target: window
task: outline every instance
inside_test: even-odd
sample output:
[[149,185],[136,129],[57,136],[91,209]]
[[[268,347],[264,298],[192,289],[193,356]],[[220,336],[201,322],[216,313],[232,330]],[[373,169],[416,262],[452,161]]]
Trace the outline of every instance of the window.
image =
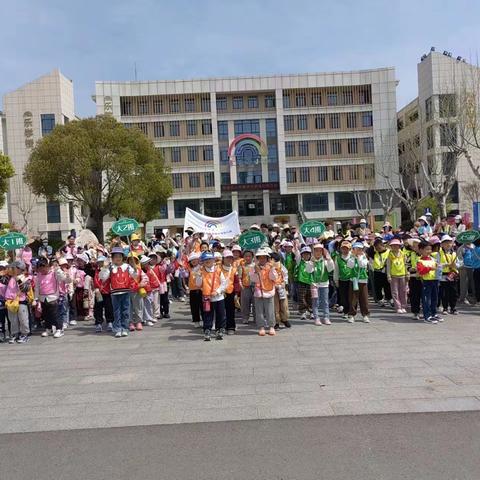
[[317,168],[317,173],[318,181],[320,182],[324,182],[328,181],[328,167],[326,166],[320,166],[318,167]]
[[189,146],[187,152],[188,161],[190,162],[194,162],[198,161],[198,152],[197,147],[193,146]]
[[368,137],[363,139],[363,149],[364,153],[374,153],[374,142],[373,137]]
[[178,121],[171,121],[169,125],[170,132],[170,136],[180,136],[180,125]]
[[193,98],[185,98],[185,112],[195,112],[195,99]]
[[226,215],[232,211],[232,202],[231,198],[211,198],[204,200],[204,211],[205,215],[216,217],[220,217]]
[[295,127],[294,126],[294,117],[290,115],[284,117],[284,130],[287,131],[293,131]]
[[218,132],[218,136],[219,140],[228,140],[228,122],[226,121],[219,121],[217,124]]
[[171,151],[171,155],[172,161],[173,163],[177,163],[181,162],[181,148],[179,147],[173,147]]
[[56,242],[62,242],[63,238],[62,237],[62,231],[50,231],[48,232],[47,233],[48,239],[50,244]]
[[268,176],[269,182],[277,182],[279,181],[279,177],[278,168],[274,167],[276,168],[269,168],[268,172]]
[[353,103],[353,93],[351,90],[347,90],[343,92],[343,104],[346,105],[352,105]]
[[239,205],[239,216],[259,216],[264,215],[263,199],[239,199],[238,203]]
[[331,154],[334,155],[338,155],[342,153],[341,142],[340,140],[330,140],[330,146]]
[[444,118],[452,117],[456,116],[456,99],[455,94],[443,94],[439,96],[439,117]]
[[163,101],[159,99],[154,99],[153,102],[153,108],[154,114],[162,114],[163,112]]
[[269,144],[268,147],[268,163],[277,163],[278,159],[277,145],[275,144]]
[[373,179],[375,176],[375,167],[373,164],[369,164],[364,166],[364,176],[366,180]]
[[159,219],[168,219],[168,205],[166,204],[159,206]]
[[229,161],[228,154],[228,149],[224,148],[223,148],[221,149],[220,150],[220,162],[222,163],[226,163]]
[[216,102],[216,106],[218,111],[222,111],[227,110],[227,98],[225,97],[217,97]]
[[336,181],[342,181],[343,179],[343,167],[340,165],[337,165],[333,166],[333,180]]
[[256,96],[249,96],[248,99],[248,108],[252,108],[254,109],[258,108],[258,97]]
[[362,126],[365,127],[372,127],[373,125],[373,116],[371,111],[366,111],[368,112],[362,112]]
[[61,223],[61,217],[60,206],[59,202],[47,202],[46,206],[47,212],[47,223]]
[[270,212],[272,215],[287,214],[296,214],[298,211],[298,195],[280,195],[277,193],[270,192]]
[[69,222],[71,223],[75,223],[75,215],[74,206],[73,202],[69,202],[68,206],[69,210]]
[[357,121],[357,116],[355,112],[349,112],[351,113],[347,113],[347,128],[356,128],[357,124],[356,119]]
[[358,142],[356,138],[352,138],[354,139],[348,139],[347,144],[347,150],[349,154],[354,154],[358,153]]
[[283,108],[290,108],[290,95],[285,93],[283,95]]
[[149,113],[148,102],[147,100],[140,100],[138,104],[139,110],[139,115],[146,115]]
[[211,120],[202,120],[202,135],[211,135],[212,133],[212,127]]
[[189,176],[189,184],[190,188],[200,188],[200,175],[198,174],[194,174],[190,173]]
[[177,99],[170,99],[170,113],[178,113],[180,110],[179,104],[179,100]]
[[308,129],[308,125],[307,116],[305,115],[300,115],[298,116],[297,117],[297,126],[298,130],[306,130]]
[[201,111],[204,112],[210,112],[211,108],[211,104],[210,99],[209,97],[202,97],[201,100]]
[[55,125],[55,115],[53,114],[42,114],[40,115],[41,119],[41,128],[42,136],[46,136],[47,135],[54,129]]
[[287,168],[286,171],[286,177],[287,183],[295,183],[297,182],[297,178],[296,169],[294,168]]
[[64,125],[68,124],[70,120],[67,116],[63,115],[63,123]]
[[221,185],[228,185],[231,183],[230,176],[230,172],[221,172]]
[[313,211],[329,211],[328,193],[317,193],[313,194],[303,194],[303,205],[304,211],[310,212]]
[[327,155],[327,141],[325,140],[318,140],[317,143],[317,155]]
[[365,86],[359,90],[359,103],[362,104],[371,104],[371,90],[370,86]]
[[318,129],[325,129],[326,122],[325,121],[325,114],[320,114],[315,116],[315,128]]
[[197,124],[195,120],[189,120],[186,122],[187,130],[187,135],[189,136],[193,136],[197,135]]
[[277,137],[276,119],[266,119],[266,137],[269,138],[273,138]]
[[121,115],[124,116],[128,116],[132,115],[132,103],[130,99],[127,99],[123,97],[120,98]]
[[205,172],[204,175],[204,179],[205,187],[213,187],[214,185],[214,172]]
[[331,114],[329,115],[330,127],[332,129],[336,129],[340,128],[340,115],[336,113],[335,114]]
[[237,172],[237,183],[242,184],[251,184],[262,183],[262,177],[261,168],[260,170],[248,171],[241,171]]
[[243,109],[243,97],[239,96],[235,96],[237,97],[233,97],[233,109]]
[[311,102],[312,106],[321,106],[322,104],[322,97],[320,92],[316,92],[311,95]]
[[296,106],[298,107],[302,107],[306,106],[306,98],[305,93],[297,93],[296,96]]
[[235,136],[246,133],[251,133],[256,135],[260,135],[260,125],[258,119],[254,119],[252,120],[236,120],[234,123],[234,130]]
[[330,107],[331,106],[337,105],[337,93],[333,92],[328,92],[327,95],[327,103]]
[[300,182],[310,182],[310,169],[307,167],[303,167],[299,169],[300,173]]
[[212,145],[208,145],[203,147],[203,160],[206,161],[213,161],[213,147]]
[[295,143],[293,142],[285,142],[285,153],[286,157],[294,157],[295,155]]
[[174,218],[184,218],[185,214],[185,211],[187,207],[192,209],[196,211],[200,211],[200,201],[197,199],[191,199],[187,200],[174,200]]
[[182,174],[180,173],[173,173],[172,176],[172,180],[173,188],[177,189],[181,189],[182,187]]
[[440,146],[451,146],[456,144],[457,137],[456,130],[456,124],[450,124],[444,123],[446,124],[440,124]]
[[429,97],[429,98],[425,100],[425,110],[426,120],[427,122],[433,119],[433,110],[432,101],[432,97]]
[[148,135],[148,123],[144,122],[141,122],[136,124],[137,128],[138,128],[142,131],[144,135]]
[[418,110],[416,110],[411,114],[410,114],[408,118],[410,123],[413,123],[418,120],[419,117]]
[[456,158],[454,152],[443,152],[442,155],[442,174],[448,176],[455,175],[455,169],[456,161],[455,163]]
[[355,200],[353,192],[334,192],[335,204],[335,208],[338,210],[355,210],[356,206]]
[[154,122],[154,137],[158,138],[159,137],[164,137],[165,133],[164,126],[163,122]]
[[432,126],[428,126],[426,130],[427,145],[427,149],[431,149],[434,148],[434,139],[433,128]]
[[275,96],[273,95],[265,95],[265,107],[268,108],[274,108],[275,106]]
[[349,176],[350,180],[359,180],[360,175],[359,174],[359,165],[349,165],[348,168]]
[[298,142],[298,152],[299,156],[308,156],[309,154],[309,146],[308,141],[302,141]]

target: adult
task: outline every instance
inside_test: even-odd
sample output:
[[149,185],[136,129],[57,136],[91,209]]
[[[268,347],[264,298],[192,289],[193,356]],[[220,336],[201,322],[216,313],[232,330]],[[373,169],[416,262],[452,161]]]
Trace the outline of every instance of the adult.
[[53,254],[53,247],[49,245],[49,243],[48,238],[44,238],[43,240],[42,238],[42,244],[39,248],[38,251],[38,255],[39,257],[50,258]]

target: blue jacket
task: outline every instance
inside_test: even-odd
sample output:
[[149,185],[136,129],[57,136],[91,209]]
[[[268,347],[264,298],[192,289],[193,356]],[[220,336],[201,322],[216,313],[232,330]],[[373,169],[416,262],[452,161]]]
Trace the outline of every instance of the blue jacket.
[[[471,252],[471,268],[476,269],[480,269],[480,246],[476,246],[475,248],[470,250]],[[467,249],[465,249],[464,258],[464,264],[465,262],[465,254],[467,251]]]

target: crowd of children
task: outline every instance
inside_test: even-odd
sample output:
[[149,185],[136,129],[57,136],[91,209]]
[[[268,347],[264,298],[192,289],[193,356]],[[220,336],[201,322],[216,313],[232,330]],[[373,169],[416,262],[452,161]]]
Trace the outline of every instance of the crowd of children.
[[170,319],[170,303],[174,300],[185,301],[188,294],[193,327],[202,328],[204,341],[235,334],[237,310],[244,325],[254,321],[259,336],[275,336],[280,328],[291,328],[289,314],[291,307],[299,311],[301,322],[312,322],[315,326],[331,325],[331,313],[339,313],[349,324],[356,321],[359,309],[363,323],[370,323],[370,295],[380,307],[392,306],[398,315],[406,314],[409,307],[414,318],[430,324],[441,322],[446,314],[457,315],[457,302],[472,303],[480,300],[480,243],[460,245],[449,233],[429,229],[422,217],[411,232],[394,232],[388,223],[379,233],[372,233],[363,219],[355,230],[335,234],[330,227],[320,238],[304,239],[295,227],[273,225],[251,226],[266,234],[267,241],[257,250],[242,249],[234,238],[228,245],[187,228],[184,236],[154,236],[145,244],[137,234],[131,236],[129,245],[116,238],[107,249],[101,245],[77,247],[73,236],[69,237],[65,246],[55,254],[43,245],[37,259],[18,251],[14,262],[0,262],[0,313],[1,341],[11,343],[26,343],[34,329],[41,329],[41,336],[59,338],[79,320],[93,320],[96,334],[105,330],[117,338],[127,337],[131,332],[154,326],[160,319]]

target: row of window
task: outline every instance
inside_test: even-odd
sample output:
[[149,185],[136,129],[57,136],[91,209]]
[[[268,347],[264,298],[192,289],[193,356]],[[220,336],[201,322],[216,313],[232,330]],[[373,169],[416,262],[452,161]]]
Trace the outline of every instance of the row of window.
[[342,125],[348,129],[352,129],[362,127],[366,128],[373,126],[373,116],[371,111],[364,112],[334,113],[327,114],[307,115],[288,115],[284,117],[284,131],[305,130],[314,129],[319,130],[328,128],[331,129],[338,129],[342,128]]
[[333,155],[345,155],[368,154],[374,153],[374,142],[373,137],[367,137],[365,138],[335,139],[311,141],[289,141],[285,142],[285,154],[287,158],[296,157],[322,156]]
[[[191,188],[210,187],[214,187],[215,184],[214,179],[214,172],[206,172],[202,173],[190,173],[186,174],[178,173],[172,173],[172,183],[174,189],[180,189],[184,188],[184,180],[187,176],[188,180],[188,187]],[[203,176],[203,185],[201,185],[201,179]],[[185,187],[187,184],[185,182]]]
[[336,182],[369,180],[373,178],[375,173],[374,169],[374,165],[336,165],[332,166],[304,167],[286,169],[286,175],[287,183],[291,184],[298,183],[323,182]]
[[[216,103],[217,112],[218,110],[220,112],[228,110],[229,105],[229,101],[231,101],[231,108],[234,110],[242,110],[246,108],[254,110],[259,108],[259,99],[258,95],[249,95],[245,96],[241,95],[237,95],[232,97],[222,96],[217,96]],[[274,94],[266,94],[263,99],[265,108],[275,108],[275,98]]]
[[[234,135],[235,137],[242,134],[251,133],[251,134],[260,135],[260,119],[247,119],[245,120],[234,120]],[[276,119],[265,119],[266,135],[267,138],[276,138],[277,132]],[[219,140],[229,140],[228,131],[228,121],[218,121],[217,128],[218,126],[218,136]]]
[[181,136],[182,126],[186,136],[208,135],[212,135],[212,127],[211,120],[207,119],[202,120],[173,121],[167,122],[152,122],[126,123],[124,124],[126,128],[138,127],[145,135],[149,136],[149,131],[151,127],[153,130],[153,138],[172,137],[177,137]]
[[[61,223],[61,212],[60,203],[55,201],[50,201],[46,203],[47,223]],[[70,202],[68,205],[69,209],[68,213],[69,215],[69,223],[75,223],[75,217],[73,203]]]
[[122,116],[142,115],[174,113],[185,113],[201,111],[202,112],[210,112],[210,96],[203,96],[201,97],[186,97],[182,99],[175,97],[171,98],[139,97],[141,98],[120,97],[120,108]]
[[283,96],[283,108],[292,108],[328,106],[366,104],[371,104],[371,90],[370,85],[356,87],[345,87],[331,88],[309,91],[300,90],[284,91]]
[[213,145],[205,145],[203,146],[173,147],[168,147],[162,148],[162,152],[166,162],[176,163],[180,163],[184,160],[187,159],[188,162],[196,162],[200,160],[207,161],[213,161]]
[[[446,118],[455,117],[457,113],[456,98],[456,94],[442,94],[438,96],[438,112],[440,118]],[[436,97],[432,96],[425,100],[425,114],[427,122],[433,119],[434,113],[434,101]]]

